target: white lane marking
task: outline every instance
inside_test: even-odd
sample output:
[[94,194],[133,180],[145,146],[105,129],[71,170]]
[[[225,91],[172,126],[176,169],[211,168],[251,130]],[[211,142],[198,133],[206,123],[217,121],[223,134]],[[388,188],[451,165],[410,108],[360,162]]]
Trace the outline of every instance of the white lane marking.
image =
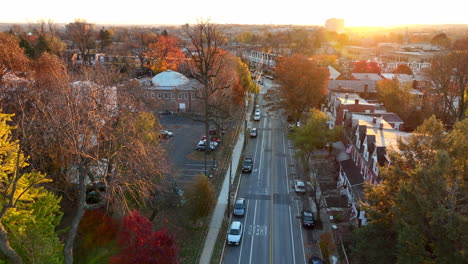
[[295,256],[295,249],[293,235],[292,221],[291,210],[291,206],[288,206],[289,210],[290,224],[291,239],[292,243],[293,262],[294,264],[296,263]]
[[[249,210],[246,210],[245,219],[243,226],[243,235],[245,238],[245,222],[247,221],[248,217]],[[242,263],[241,262],[242,256],[242,250],[244,243],[241,243],[241,248],[240,250],[238,264]],[[249,200],[247,200],[246,208],[248,209],[249,207]]]
[[[304,245],[303,232],[301,227],[300,232],[301,238],[302,244],[301,242],[302,246],[302,251],[305,263],[306,263],[307,260],[306,259]],[[299,209],[298,202],[296,199],[296,204],[298,212],[299,212]]]
[[[252,263],[252,259],[253,245],[253,240],[254,236],[252,234],[251,239],[250,253],[249,260],[249,264]],[[255,224],[256,216],[257,204],[258,200],[255,201],[254,217],[253,224]]]

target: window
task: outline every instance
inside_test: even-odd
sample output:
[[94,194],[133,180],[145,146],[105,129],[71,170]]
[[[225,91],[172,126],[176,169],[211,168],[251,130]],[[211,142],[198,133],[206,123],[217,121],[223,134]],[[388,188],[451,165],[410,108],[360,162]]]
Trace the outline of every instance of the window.
[[164,99],[168,99],[169,97],[168,93],[164,93]]
[[162,99],[162,97],[161,93],[158,93],[158,99]]
[[171,99],[175,99],[175,93],[171,93]]
[[[151,93],[151,98],[154,98],[154,93]],[[159,95],[159,94],[158,93],[158,95]]]
[[185,99],[189,99],[189,94],[187,93],[185,93]]
[[191,93],[191,97],[192,99],[196,99],[195,94],[196,93]]
[[178,99],[183,99],[183,94],[182,93],[178,93]]

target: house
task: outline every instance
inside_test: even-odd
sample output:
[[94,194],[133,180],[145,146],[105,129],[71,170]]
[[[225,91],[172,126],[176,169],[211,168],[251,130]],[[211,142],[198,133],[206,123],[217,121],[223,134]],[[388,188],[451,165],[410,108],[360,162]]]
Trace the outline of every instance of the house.
[[182,74],[171,70],[167,70],[158,74],[150,79],[146,78],[140,80],[140,84],[145,88],[144,96],[156,102],[157,112],[197,112],[202,110],[202,102],[199,93],[200,83],[194,79],[189,79]]
[[352,73],[351,75],[353,79],[358,80],[364,80],[373,81],[375,82],[383,80],[382,76],[380,74],[374,73]]
[[329,78],[330,80],[334,80],[338,79],[341,75],[341,73],[331,66],[329,64],[328,68],[329,72]]
[[368,103],[365,99],[361,98],[358,94],[354,93],[330,92],[329,95],[327,109],[322,109],[326,111],[324,112],[329,112],[329,116],[333,122],[333,126],[339,125],[343,125],[344,123],[345,114],[349,112],[365,112],[374,113],[377,105],[372,103]]
[[377,92],[375,82],[370,80],[329,80],[327,87],[328,91],[336,91],[341,92],[345,91],[357,93],[361,97],[365,99],[377,99]]
[[397,141],[406,138],[411,134],[396,130],[386,121],[381,117],[357,114],[353,114],[347,120],[344,131],[347,142],[347,147],[346,152],[350,154],[351,158],[347,160],[339,161],[340,169],[338,178],[337,187],[342,195],[346,197],[353,216],[351,221],[358,226],[363,225],[367,222],[364,211],[360,209],[360,205],[363,200],[362,187],[365,182],[373,184],[378,184],[382,181],[379,177],[379,166],[386,166],[391,162],[388,156],[388,151],[392,150],[397,151],[398,147]]

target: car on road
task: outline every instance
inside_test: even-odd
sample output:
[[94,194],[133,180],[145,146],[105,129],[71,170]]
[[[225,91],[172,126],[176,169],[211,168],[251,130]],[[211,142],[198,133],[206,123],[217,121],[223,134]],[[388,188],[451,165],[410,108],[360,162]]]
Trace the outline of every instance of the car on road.
[[[219,144],[221,143],[221,139],[220,139],[216,137],[210,137],[210,141],[215,142]],[[206,139],[206,136],[204,136],[200,139],[203,141],[207,140]]]
[[227,241],[228,245],[240,245],[242,237],[243,230],[242,229],[242,223],[238,221],[233,221],[230,227],[228,232]]
[[255,114],[260,114],[261,112],[261,111],[258,107],[255,111]]
[[237,217],[243,217],[245,214],[246,209],[245,200],[244,198],[238,198],[234,204],[233,215]]
[[255,113],[254,117],[254,121],[260,121],[260,113]]
[[301,193],[301,194],[306,192],[305,184],[304,181],[300,180],[294,180],[294,188],[296,193]]
[[301,213],[301,221],[303,226],[306,227],[313,227],[315,223],[314,224],[314,219],[313,214],[311,210],[302,210]]
[[253,166],[253,162],[252,158],[248,157],[246,157],[243,162],[242,167],[242,172],[251,173],[252,171]]
[[250,131],[250,137],[257,137],[257,128],[252,128]]

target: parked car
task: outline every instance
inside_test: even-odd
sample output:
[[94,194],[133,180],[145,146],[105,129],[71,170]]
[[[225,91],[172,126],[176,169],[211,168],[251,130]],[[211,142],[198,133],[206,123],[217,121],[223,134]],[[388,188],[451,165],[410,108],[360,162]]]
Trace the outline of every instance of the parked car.
[[296,193],[304,193],[306,192],[305,183],[301,180],[295,180],[294,183],[294,188]]
[[168,130],[160,130],[160,137],[164,139],[165,139],[169,138],[173,136],[173,132],[172,132]]
[[261,112],[261,111],[258,107],[255,111],[255,114],[260,114]]
[[250,137],[257,137],[257,128],[252,128],[250,131]]
[[254,121],[260,121],[260,113],[255,113],[254,117]]
[[313,227],[315,223],[314,224],[314,219],[313,214],[311,210],[302,210],[301,213],[301,217],[302,225],[305,227]]
[[238,198],[235,203],[233,211],[233,215],[237,217],[243,217],[245,214],[246,209],[245,200],[244,198]]
[[312,257],[308,260],[308,264],[324,264],[323,260],[317,257]]
[[[205,151],[206,149],[206,140],[201,140],[197,143],[196,150],[202,151]],[[210,147],[211,151],[214,151],[216,148],[218,144],[216,142],[212,141],[210,143]]]
[[[221,139],[214,137],[210,137],[210,141],[215,142],[219,144],[221,143]],[[204,141],[206,140],[206,136],[204,136],[200,139]]]
[[242,229],[242,223],[238,221],[233,221],[228,232],[227,241],[228,245],[240,245],[240,244],[242,237],[243,230]]
[[252,158],[248,157],[246,157],[243,162],[242,167],[242,172],[244,172],[248,173],[252,172],[253,165],[253,161]]

